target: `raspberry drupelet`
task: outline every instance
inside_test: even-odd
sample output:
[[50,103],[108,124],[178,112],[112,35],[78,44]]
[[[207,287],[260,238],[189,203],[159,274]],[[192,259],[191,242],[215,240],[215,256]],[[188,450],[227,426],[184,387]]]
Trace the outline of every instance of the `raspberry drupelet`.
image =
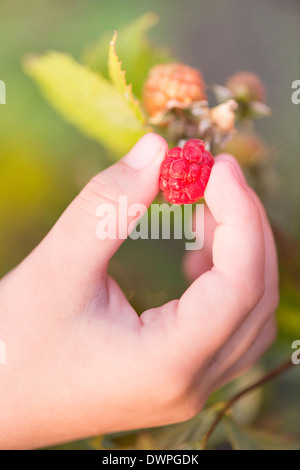
[[160,179],[160,188],[163,192],[165,197],[168,202],[176,204],[192,204],[204,197],[204,192],[209,179],[214,160],[210,152],[205,149],[205,142],[197,139],[192,139],[187,141],[183,148],[175,147],[169,150],[161,166]]

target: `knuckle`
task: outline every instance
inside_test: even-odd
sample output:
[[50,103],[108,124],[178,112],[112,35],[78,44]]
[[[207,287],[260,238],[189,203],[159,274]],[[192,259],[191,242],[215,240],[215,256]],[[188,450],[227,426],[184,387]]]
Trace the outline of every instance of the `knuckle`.
[[116,205],[121,194],[121,190],[120,186],[116,180],[108,173],[103,172],[91,179],[83,189],[79,195],[80,202],[84,210],[94,215],[96,210],[99,205],[104,203],[108,203]]
[[116,180],[107,172],[103,172],[90,180],[90,181],[84,189],[85,193],[87,193],[92,199],[95,198],[97,203],[103,200],[108,200],[116,202],[118,197],[121,192],[120,186]]

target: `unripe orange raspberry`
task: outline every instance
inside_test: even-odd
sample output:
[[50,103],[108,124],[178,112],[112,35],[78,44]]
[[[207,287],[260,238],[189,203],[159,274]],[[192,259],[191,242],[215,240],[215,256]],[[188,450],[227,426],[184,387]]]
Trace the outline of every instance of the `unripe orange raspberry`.
[[149,75],[145,83],[143,100],[144,108],[150,117],[155,117],[167,111],[173,107],[186,108],[193,102],[206,100],[205,85],[201,74],[198,70],[179,63],[172,63],[170,64],[163,64],[155,66],[150,70]]
[[253,101],[266,102],[266,90],[264,85],[258,76],[251,72],[238,72],[227,80],[226,86],[232,93],[234,98],[238,101],[250,102]]

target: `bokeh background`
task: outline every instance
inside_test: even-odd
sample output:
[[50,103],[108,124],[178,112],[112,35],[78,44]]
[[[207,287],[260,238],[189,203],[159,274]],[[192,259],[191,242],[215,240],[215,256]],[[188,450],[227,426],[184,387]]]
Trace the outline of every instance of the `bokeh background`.
[[[282,279],[282,300],[280,308],[280,340],[259,367],[266,368],[291,355],[291,341],[300,339],[299,246],[300,224],[300,154],[300,107],[291,103],[291,83],[300,78],[300,2],[296,0],[193,0],[151,1],[119,0],[83,2],[79,0],[1,0],[0,37],[0,79],[7,83],[7,105],[0,105],[0,277],[24,258],[47,232],[71,200],[91,177],[109,164],[109,156],[104,148],[85,137],[64,121],[43,99],[36,86],[23,71],[22,62],[27,54],[54,50],[68,52],[79,60],[85,48],[106,31],[111,31],[149,11],[157,12],[161,20],[151,33],[151,39],[158,44],[169,46],[175,56],[192,66],[200,68],[208,84],[218,83],[223,84],[230,75],[239,70],[251,70],[261,77],[268,89],[268,104],[273,110],[273,116],[258,123],[258,129],[270,147],[272,155],[272,170],[267,178],[268,190],[264,201],[277,233]],[[150,241],[127,241],[112,262],[111,272],[120,283],[133,304],[139,309],[159,304],[180,295],[187,284],[181,273],[181,263],[184,247],[180,242]],[[299,397],[300,375],[298,368],[272,386],[257,399],[251,418],[259,427],[278,433],[299,433],[300,405]],[[87,444],[73,444],[79,448]]]

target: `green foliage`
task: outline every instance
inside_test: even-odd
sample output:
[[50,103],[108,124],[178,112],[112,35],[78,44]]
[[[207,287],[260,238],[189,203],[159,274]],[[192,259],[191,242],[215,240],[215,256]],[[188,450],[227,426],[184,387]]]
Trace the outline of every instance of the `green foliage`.
[[116,31],[110,43],[109,52],[108,68],[109,74],[110,79],[112,83],[128,105],[134,112],[141,122],[143,124],[145,124],[145,117],[141,109],[140,104],[138,100],[134,98],[132,91],[132,84],[127,85],[125,75],[125,71],[122,70],[122,63],[120,62],[116,52],[116,47],[117,33]]
[[[166,63],[174,61],[174,58],[166,48],[156,47],[152,45],[147,36],[148,31],[158,22],[158,16],[153,13],[146,13],[135,21],[118,30],[118,37],[119,39],[117,48],[119,57],[121,58],[128,82],[132,83],[134,95],[141,99],[142,94],[142,89],[148,73],[151,67],[159,63]],[[88,47],[83,56],[84,63],[103,76],[108,77],[106,58],[107,45],[111,38],[111,31],[101,36],[98,42]]]
[[51,52],[39,57],[29,57],[25,63],[25,69],[30,76],[35,79],[44,94],[56,109],[70,122],[80,129],[87,135],[99,141],[120,155],[129,150],[147,130],[135,113],[115,86],[101,76],[97,75],[78,63],[74,59],[64,54]]
[[[142,86],[149,70],[154,64],[172,60],[169,53],[164,49],[152,47],[146,35],[147,31],[155,24],[158,18],[153,14],[146,14],[121,30],[119,43],[118,47],[122,55],[126,57],[124,71],[116,51],[116,32],[112,40],[110,34],[105,34],[96,45],[87,50],[84,56],[87,66],[81,65],[71,57],[61,53],[51,52],[39,57],[35,56],[28,57],[24,64],[26,72],[36,81],[44,95],[57,111],[61,113],[66,120],[73,124],[85,134],[100,142],[112,151],[114,155],[119,156],[125,153],[136,143],[139,138],[151,129],[147,127],[146,120],[139,102],[134,96],[132,89],[133,83],[136,94],[141,97]],[[125,77],[125,69],[128,83]]]
[[228,438],[233,450],[298,450],[300,447],[300,441],[294,437],[274,435],[256,430],[246,430],[240,427],[232,419],[227,419]]

